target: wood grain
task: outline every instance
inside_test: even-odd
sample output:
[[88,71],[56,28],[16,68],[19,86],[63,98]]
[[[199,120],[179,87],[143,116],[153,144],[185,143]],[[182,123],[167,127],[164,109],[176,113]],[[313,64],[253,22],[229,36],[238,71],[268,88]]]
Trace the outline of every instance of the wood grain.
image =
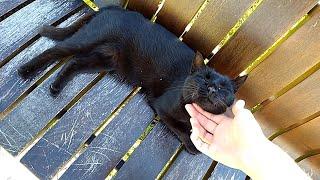
[[317,4],[317,0],[299,0],[295,1],[281,0],[270,0],[266,1],[263,1],[259,8],[254,12],[233,37],[213,58],[209,63],[209,65],[224,74],[234,77],[238,76],[247,66],[267,49],[288,30],[292,27],[294,23],[298,21],[301,17],[307,13]]
[[158,7],[158,4],[160,0],[129,0],[129,2],[127,8],[134,11],[137,11],[144,15],[147,19],[151,19],[151,18],[156,11]]
[[128,103],[116,118],[112,120],[99,136],[94,139],[87,149],[67,170],[60,179],[65,180],[82,178],[83,179],[104,179],[108,174],[117,164],[142,133],[154,117],[152,109],[146,103],[142,95],[138,94]]
[[77,93],[92,81],[96,75],[92,74],[82,74],[76,77],[71,81],[67,85],[61,92],[57,97],[52,97],[49,91],[49,86],[53,81],[57,73],[52,74],[49,79],[48,79],[33,91],[22,101],[18,107],[13,110],[10,114],[0,121],[0,145],[13,155],[17,155],[29,141],[33,139],[38,132],[54,117],[55,117],[60,110],[74,97],[75,97]]
[[301,167],[301,168],[311,176],[311,178],[315,180],[320,179],[320,155],[316,155],[314,156],[313,156],[303,160],[297,164]]
[[80,6],[83,3],[80,1],[74,1],[64,0],[60,1],[50,0],[45,0],[41,1],[35,1],[12,15],[4,20],[0,22],[0,58],[0,62],[4,61],[7,57],[20,47],[38,34],[38,31],[41,26],[47,24],[51,24]]
[[241,180],[245,180],[246,176],[242,171],[228,167],[220,163],[218,163],[210,177],[209,180],[224,179]]
[[[49,48],[54,46],[55,42],[46,38],[41,38],[32,45],[24,50],[16,56],[9,62],[0,69],[0,112],[2,112],[10,105],[24,92],[42,76],[50,70],[56,63],[55,63],[40,73],[35,76],[32,80],[25,80],[20,77],[17,72],[18,67],[35,57],[42,52]],[[71,24],[80,17],[83,16],[88,9],[84,9],[86,10],[82,10],[69,18],[57,27],[65,27]]]
[[[62,165],[70,159],[72,155],[93,133],[99,126],[116,108],[130,93],[132,88],[124,84],[119,82],[113,78],[108,76],[106,76],[101,80],[64,115],[55,126],[46,133],[29,151],[22,159],[21,162],[41,179],[48,179],[52,177]],[[50,158],[50,163],[46,162]]]
[[2,16],[10,11],[15,8],[27,1],[29,0],[11,0],[9,1],[4,1],[0,2],[0,17],[2,17]]
[[163,179],[174,180],[178,179],[189,180],[202,179],[203,177],[206,173],[212,163],[212,159],[211,159],[207,156],[203,154],[192,155],[187,152],[184,149],[178,156],[177,158],[170,167],[163,178]]
[[183,0],[185,1],[177,0],[167,0],[159,13],[157,17],[157,21],[156,22],[162,25],[167,29],[172,32],[177,36],[179,37],[183,32],[186,27],[196,13],[197,11],[200,7],[204,0]]
[[280,97],[264,107],[261,111],[255,113],[256,118],[262,127],[265,134],[269,136],[274,133],[280,129],[285,128],[300,121],[305,118],[313,114],[319,110],[320,98],[320,86],[319,82],[320,78],[320,69],[313,74],[298,85]]
[[240,97],[246,100],[247,105],[252,107],[278,92],[282,88],[284,87],[306,71],[320,61],[320,11],[320,7],[317,8],[309,14],[309,19],[304,25],[279,47],[273,53],[251,72],[245,84],[240,88],[239,93]]
[[179,147],[180,143],[176,137],[172,133],[164,124],[158,123],[147,137],[141,144],[133,153],[129,159],[122,167],[116,175],[115,179],[155,179],[162,169],[167,162],[176,150]]
[[272,141],[279,145],[282,149],[289,153],[289,155],[295,159],[302,155],[306,154],[307,151],[309,151],[313,149],[320,149],[320,117],[318,117],[288,132],[281,135]]
[[190,30],[184,37],[184,42],[194,49],[198,50],[204,54],[202,55],[208,56],[215,47],[215,46],[219,44],[222,39],[226,36],[230,29],[234,26],[236,22],[244,13],[250,6],[255,0],[245,0],[227,1],[223,1],[213,0],[209,2],[206,8],[199,17]]

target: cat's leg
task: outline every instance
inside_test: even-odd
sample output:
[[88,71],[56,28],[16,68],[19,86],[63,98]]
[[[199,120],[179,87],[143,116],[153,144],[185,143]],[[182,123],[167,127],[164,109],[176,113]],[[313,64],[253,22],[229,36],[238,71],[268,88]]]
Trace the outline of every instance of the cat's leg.
[[[178,120],[168,119],[161,119],[167,124],[172,124],[168,126],[179,138],[185,147],[188,152],[192,154],[196,154],[200,152],[196,149],[196,148],[192,142],[190,138],[191,132],[191,126],[189,127],[186,123],[178,122],[177,121]],[[174,123],[171,122],[175,121]]]
[[196,149],[190,138],[191,132],[191,125],[187,124],[189,123],[184,122],[165,116],[161,116],[161,113],[160,115],[160,119],[166,124],[169,129],[177,135],[180,140],[184,145],[187,151],[192,154],[196,154],[200,152]]
[[90,11],[81,18],[69,26],[64,28],[58,28],[53,26],[47,25],[44,26],[39,32],[41,36],[48,37],[48,38],[61,41],[70,36],[80,29],[83,25],[90,21],[92,18],[96,13],[92,11]]
[[66,63],[58,74],[55,80],[50,87],[50,92],[54,95],[58,94],[65,86],[68,82],[74,78],[77,74],[82,73],[95,73],[105,71],[110,71],[114,69],[118,60],[118,53],[117,48],[113,48],[113,44],[102,44],[93,49],[89,54],[85,55],[79,55],[73,59]]
[[31,60],[20,67],[19,66],[18,72],[21,77],[26,78],[30,77],[31,76],[36,72],[46,68],[53,63],[58,59],[72,55],[75,53],[74,49],[70,48],[64,47],[55,46],[45,51],[36,57]]

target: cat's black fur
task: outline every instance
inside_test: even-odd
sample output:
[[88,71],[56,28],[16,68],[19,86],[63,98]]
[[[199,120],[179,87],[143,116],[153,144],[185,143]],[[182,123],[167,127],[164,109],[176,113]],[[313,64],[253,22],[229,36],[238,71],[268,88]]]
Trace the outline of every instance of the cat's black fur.
[[204,65],[204,61],[200,53],[196,53],[183,43],[174,35],[161,26],[150,22],[139,13],[125,10],[119,7],[110,6],[100,10],[97,14],[92,12],[86,15],[79,21],[67,28],[57,28],[49,26],[44,27],[40,34],[59,41],[56,46],[47,50],[29,62],[20,67],[18,71],[22,77],[27,78],[36,72],[48,66],[58,59],[69,56],[74,55],[75,57],[65,65],[58,74],[56,80],[51,84],[50,91],[54,94],[59,93],[69,80],[79,73],[86,72],[114,71],[127,79],[128,83],[134,86],[141,86],[145,94],[150,105],[167,125],[179,138],[184,144],[189,152],[194,154],[198,152],[190,140],[190,134],[191,126],[189,120],[190,117],[184,107],[186,103],[194,102],[198,104],[207,111],[217,114],[225,112],[226,108],[232,104],[234,100],[234,94],[240,85],[244,82],[245,78],[239,78],[232,80],[218,73],[212,69]]

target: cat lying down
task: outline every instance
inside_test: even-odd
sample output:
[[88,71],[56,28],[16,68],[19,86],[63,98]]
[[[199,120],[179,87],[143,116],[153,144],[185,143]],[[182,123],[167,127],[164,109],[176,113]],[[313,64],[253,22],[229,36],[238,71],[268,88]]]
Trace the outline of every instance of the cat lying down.
[[241,77],[231,80],[205,65],[201,53],[195,52],[182,42],[173,34],[158,24],[154,24],[137,12],[130,11],[114,6],[109,6],[97,12],[90,12],[69,27],[63,28],[58,28],[46,25],[39,34],[58,41],[55,46],[45,51],[19,68],[18,73],[24,78],[32,77],[37,72],[44,69],[59,59],[72,55],[75,57],[65,64],[50,87],[50,91],[54,95],[58,94],[73,77],[80,73],[93,73],[105,71],[112,71],[127,79],[128,84],[135,86],[141,86],[149,104],[156,112],[164,123],[177,135],[190,153],[194,154],[198,152],[190,139],[191,130],[190,117],[184,108],[185,104],[195,102],[205,110],[215,114],[225,113],[227,107],[231,106],[234,100],[236,91],[244,82],[247,77]]

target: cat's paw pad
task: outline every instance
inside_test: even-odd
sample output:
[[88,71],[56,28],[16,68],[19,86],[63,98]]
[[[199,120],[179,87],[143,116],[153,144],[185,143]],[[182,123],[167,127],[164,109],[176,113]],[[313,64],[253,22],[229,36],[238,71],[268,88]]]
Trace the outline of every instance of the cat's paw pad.
[[61,89],[60,88],[55,86],[52,84],[51,83],[49,90],[50,88],[50,91],[51,95],[56,96],[60,93]]

